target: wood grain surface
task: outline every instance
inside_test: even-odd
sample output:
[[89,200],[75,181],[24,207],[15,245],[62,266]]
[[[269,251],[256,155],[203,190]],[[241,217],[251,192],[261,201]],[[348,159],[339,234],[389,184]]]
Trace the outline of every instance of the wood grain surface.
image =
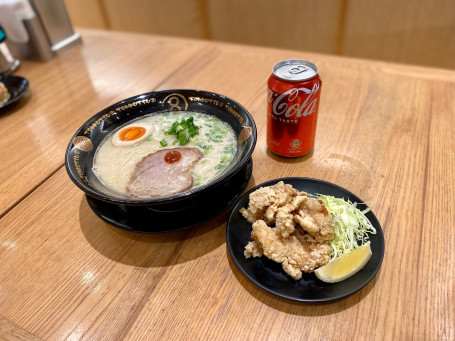
[[455,2],[451,0],[415,1],[397,0],[370,1],[366,0],[247,0],[182,0],[166,2],[154,0],[131,0],[127,2],[116,0],[65,0],[68,10],[74,26],[171,35],[255,45],[331,54],[403,63],[455,69]]
[[202,38],[208,38],[205,11],[202,0],[170,1],[148,0],[138,0],[131,2],[127,2],[120,0],[112,0],[106,1],[102,0],[102,4],[109,22],[109,28],[116,30],[149,33],[174,35],[183,37]]
[[341,45],[342,45],[341,55],[412,64],[433,66],[455,69],[455,2],[450,0],[426,1],[422,0],[408,1],[384,0],[380,2],[373,2],[366,0],[347,0]]
[[[160,38],[142,35],[136,38],[142,40],[142,44],[132,43],[127,35],[119,34],[112,36],[112,40],[99,42],[105,35],[101,33],[92,33],[93,40],[85,40],[83,45],[69,51],[63,56],[58,56],[50,63],[26,62],[17,70],[16,74],[27,78],[30,83],[30,90],[22,101],[7,110],[0,110],[1,123],[0,130],[1,141],[0,150],[1,159],[0,168],[0,216],[31,191],[59,168],[64,160],[64,151],[76,130],[89,118],[107,106],[127,97],[151,91],[177,69],[185,65],[186,61],[204,47],[204,43],[196,44],[177,39],[166,42]],[[161,49],[162,44],[168,45],[165,50]],[[127,63],[124,56],[129,56]]]
[[[1,189],[3,215],[0,219],[0,316],[18,328],[44,340],[181,340],[455,340],[454,282],[455,276],[455,205],[455,115],[455,72],[281,50],[151,36],[83,30],[84,44],[45,64],[25,62],[19,73],[31,79],[31,97],[0,116]],[[171,233],[151,235],[122,231],[103,222],[92,212],[83,194],[70,180],[63,165],[66,146],[75,130],[89,117],[112,102],[142,92],[169,88],[195,88],[217,92],[236,99],[250,111],[258,126],[258,140],[253,156],[254,170],[248,188],[271,179],[289,176],[313,177],[333,182],[351,191],[373,206],[384,232],[386,248],[382,267],[374,279],[363,289],[341,300],[318,304],[298,303],[274,296],[255,286],[236,267],[227,250],[225,239],[226,221],[231,208],[209,221],[189,229]],[[309,59],[318,65],[323,83],[315,149],[311,154],[297,158],[280,158],[266,149],[266,81],[275,62],[293,57]],[[46,139],[38,139],[40,132],[47,132]],[[20,141],[24,134],[30,138]]]
[[38,341],[42,340],[38,338],[29,333],[25,330],[12,323],[8,320],[0,316],[0,340],[3,341]]
[[315,2],[304,0],[269,1],[253,0],[248,1],[236,0],[209,0],[207,3],[210,32],[210,37],[215,40],[281,48],[289,48],[335,54],[338,47],[338,43],[342,33],[343,0],[324,0]]
[[110,27],[110,20],[107,14],[102,0],[70,0],[64,2],[71,21],[82,27],[88,27],[96,29],[106,29]]

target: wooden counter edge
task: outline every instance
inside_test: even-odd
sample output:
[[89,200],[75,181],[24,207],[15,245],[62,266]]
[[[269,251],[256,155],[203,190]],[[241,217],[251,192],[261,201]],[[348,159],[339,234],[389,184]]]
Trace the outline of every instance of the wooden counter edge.
[[23,340],[34,341],[43,341],[39,338],[26,331],[26,330],[18,326],[7,319],[1,316],[0,317],[0,341],[19,341]]

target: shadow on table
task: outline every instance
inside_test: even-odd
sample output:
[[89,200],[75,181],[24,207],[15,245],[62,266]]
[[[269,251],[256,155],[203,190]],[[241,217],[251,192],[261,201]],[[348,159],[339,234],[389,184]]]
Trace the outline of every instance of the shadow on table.
[[274,295],[258,287],[247,278],[237,267],[228,252],[227,256],[230,268],[238,281],[247,292],[257,300],[264,304],[265,304],[274,309],[290,314],[301,316],[325,316],[335,314],[350,308],[364,299],[370,292],[375,285],[377,276],[372,279],[365,287],[349,296],[329,302],[317,302],[315,303],[294,301]]
[[[79,215],[80,227],[86,239],[95,250],[113,261],[139,267],[161,267],[184,263],[201,257],[213,251],[225,243],[225,227],[229,215],[235,202],[214,218],[207,221],[188,228],[172,232],[151,234],[126,231],[115,227],[103,221],[93,212],[84,196],[80,202]],[[253,176],[249,182],[247,190],[255,185]]]
[[20,99],[13,103],[7,106],[0,108],[0,116],[4,117],[15,114],[18,111],[27,105],[30,100],[32,96],[31,90],[28,90],[26,94]]

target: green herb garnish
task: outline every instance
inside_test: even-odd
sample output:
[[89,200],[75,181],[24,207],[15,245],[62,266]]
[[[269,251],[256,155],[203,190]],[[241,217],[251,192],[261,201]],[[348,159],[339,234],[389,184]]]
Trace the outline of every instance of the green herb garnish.
[[212,151],[213,147],[212,145],[206,145],[202,142],[199,142],[199,141],[195,143],[197,146],[203,150],[205,155],[207,155]]
[[175,135],[176,137],[174,144],[177,142],[181,145],[184,145],[188,143],[190,138],[194,136],[199,133],[199,127],[194,124],[193,116],[187,119],[183,119],[180,121],[175,121],[170,129],[164,132],[165,135]]
[[168,145],[167,141],[164,139],[163,138],[160,142],[161,146],[165,147],[166,146]]
[[217,164],[214,168],[217,170],[225,168],[230,161],[232,161],[232,158],[227,156],[223,156],[220,160],[219,164]]
[[225,146],[223,149],[224,154],[234,154],[236,150],[236,146],[234,145],[228,145],[230,146]]
[[212,127],[209,132],[205,134],[208,139],[209,142],[221,143],[223,138],[226,137],[229,131],[228,128],[225,127],[219,124]]

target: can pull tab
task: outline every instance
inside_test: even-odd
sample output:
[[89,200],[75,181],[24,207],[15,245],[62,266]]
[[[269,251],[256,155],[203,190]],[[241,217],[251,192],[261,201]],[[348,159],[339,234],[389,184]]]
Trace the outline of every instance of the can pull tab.
[[305,72],[309,69],[307,66],[302,65],[298,65],[296,66],[295,66],[290,69],[289,68],[289,73],[294,74],[299,74]]

